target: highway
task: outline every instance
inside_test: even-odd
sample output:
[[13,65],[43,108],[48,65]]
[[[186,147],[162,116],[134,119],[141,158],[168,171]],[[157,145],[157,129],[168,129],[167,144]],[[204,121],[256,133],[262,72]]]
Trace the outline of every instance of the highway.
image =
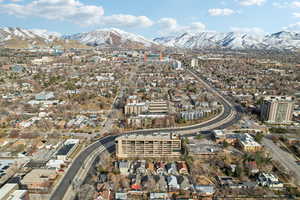
[[[196,135],[198,131],[207,131],[215,129],[223,129],[228,127],[234,124],[240,120],[240,114],[236,111],[235,106],[224,97],[215,89],[210,86],[209,82],[202,78],[200,74],[190,69],[186,69],[209,90],[215,94],[219,101],[223,106],[223,112],[217,117],[209,121],[199,124],[191,126],[176,128],[155,129],[141,130],[122,133],[123,134],[150,134],[154,132],[170,132],[174,131],[179,132],[188,132],[183,136],[192,136]],[[50,200],[57,200],[68,199],[64,197],[72,183],[76,178],[78,173],[86,159],[95,151],[99,148],[103,146],[107,148],[110,148],[108,144],[113,141],[114,141],[117,136],[108,136],[103,138],[89,146],[78,155],[73,162],[69,169],[66,173],[59,185],[51,195]],[[89,170],[90,166],[84,166]],[[93,162],[89,163],[92,164]]]

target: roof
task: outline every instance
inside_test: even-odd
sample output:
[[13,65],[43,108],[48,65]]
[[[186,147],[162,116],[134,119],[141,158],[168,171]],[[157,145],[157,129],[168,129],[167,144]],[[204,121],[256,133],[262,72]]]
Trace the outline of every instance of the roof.
[[115,195],[115,199],[118,200],[126,200],[127,198],[127,193],[116,193]]
[[9,184],[5,184],[0,190],[0,198],[1,200],[3,199],[13,191],[17,189],[18,189],[18,184],[7,183]]
[[209,185],[196,185],[195,188],[197,191],[204,193],[208,193],[213,194],[215,192],[214,187],[215,186]]
[[27,190],[17,190],[15,191],[11,194],[7,200],[20,200],[25,198],[23,197],[27,194]]
[[161,140],[163,139],[168,140],[179,139],[178,135],[176,135],[172,133],[153,133],[151,134],[146,134],[148,135],[140,134],[129,134],[118,137],[117,140],[120,139],[125,139],[144,140]]
[[21,182],[24,184],[39,183],[44,183],[44,182],[49,180],[50,179],[54,179],[57,175],[55,170],[43,169],[34,169],[26,175],[22,180]]
[[70,150],[75,146],[74,142],[73,144],[69,144],[63,145],[64,146],[60,148],[56,155],[60,156],[63,155],[61,156],[66,155],[70,152]]

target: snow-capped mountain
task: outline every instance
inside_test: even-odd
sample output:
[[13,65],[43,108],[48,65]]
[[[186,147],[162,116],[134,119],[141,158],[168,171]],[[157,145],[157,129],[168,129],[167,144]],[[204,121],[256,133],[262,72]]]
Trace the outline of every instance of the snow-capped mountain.
[[174,36],[168,37],[162,37],[154,39],[154,41],[162,45],[169,47],[190,48],[194,49],[209,48],[217,48],[240,49],[265,49],[287,50],[300,49],[300,33],[284,31],[268,35],[248,34],[250,33],[231,32],[227,33],[211,32],[189,33],[185,33],[179,36],[175,37]]
[[9,40],[13,38],[17,38],[26,40],[27,39],[42,39],[46,41],[51,41],[56,38],[58,38],[61,36],[57,33],[52,32],[48,32],[47,30],[36,29],[30,30],[20,28],[2,27],[4,28],[0,28],[0,41],[5,41]]
[[147,39],[142,36],[135,34],[126,32],[119,29],[113,28],[109,29],[99,29],[94,31],[83,33],[73,34],[75,35],[64,36],[65,39],[69,39],[76,40],[82,43],[92,46],[105,46],[116,47],[137,48],[150,47],[159,46],[157,43]]
[[0,47],[15,48],[21,48],[40,47],[61,46],[65,48],[80,47],[85,46],[76,41],[71,41],[62,39],[60,34],[55,32],[50,32],[46,30],[40,29],[32,29],[32,30],[20,28],[3,27],[1,28],[0,29]]

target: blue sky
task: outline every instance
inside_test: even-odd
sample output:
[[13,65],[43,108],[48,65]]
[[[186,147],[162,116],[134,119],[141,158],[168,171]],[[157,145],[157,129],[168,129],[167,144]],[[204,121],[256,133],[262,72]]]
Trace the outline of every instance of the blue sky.
[[285,29],[298,31],[300,28],[300,0],[0,0],[0,26],[20,27],[31,29],[45,29],[66,34],[88,31],[97,29],[113,27],[140,34],[150,38],[161,36],[179,34],[183,32],[214,31],[226,32],[231,31],[263,33],[269,33],[279,31]]

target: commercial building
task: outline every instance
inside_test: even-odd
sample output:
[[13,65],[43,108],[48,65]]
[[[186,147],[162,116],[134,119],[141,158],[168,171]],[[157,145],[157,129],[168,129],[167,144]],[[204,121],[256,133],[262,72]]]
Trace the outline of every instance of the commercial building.
[[254,138],[247,133],[243,134],[239,134],[238,137],[238,142],[243,151],[248,152],[254,152],[259,151],[263,148],[262,147],[259,143],[254,140]]
[[74,152],[77,147],[79,143],[79,140],[77,139],[69,139],[65,141],[63,145],[58,151],[56,154],[58,160],[61,160],[66,161],[72,153],[73,152]]
[[269,96],[264,99],[264,101],[261,110],[261,119],[266,122],[268,123],[275,124],[290,124],[292,121],[292,117],[294,106],[294,102],[292,97],[282,96]]
[[14,183],[7,183],[1,188],[0,189],[0,200],[27,200],[29,199],[28,192],[27,190],[19,190],[19,188],[18,184]]
[[21,183],[27,187],[29,191],[34,192],[49,192],[51,188],[50,188],[52,184],[55,180],[57,176],[57,174],[55,170],[43,169],[33,169],[32,171],[27,174],[26,175],[21,181]]
[[177,157],[181,155],[181,140],[179,136],[175,134],[171,133],[156,133],[149,135],[137,134],[133,134],[121,136],[116,139],[116,154],[118,158],[127,158],[134,157],[132,158],[143,157],[153,157],[151,158],[160,157]]

